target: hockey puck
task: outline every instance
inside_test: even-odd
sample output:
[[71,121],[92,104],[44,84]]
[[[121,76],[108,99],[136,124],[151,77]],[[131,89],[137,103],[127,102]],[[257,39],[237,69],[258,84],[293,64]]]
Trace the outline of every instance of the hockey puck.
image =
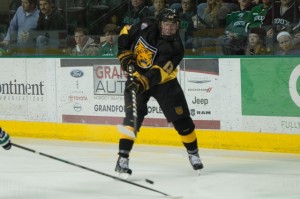
[[152,184],[154,184],[154,181],[147,179],[145,179],[146,182]]

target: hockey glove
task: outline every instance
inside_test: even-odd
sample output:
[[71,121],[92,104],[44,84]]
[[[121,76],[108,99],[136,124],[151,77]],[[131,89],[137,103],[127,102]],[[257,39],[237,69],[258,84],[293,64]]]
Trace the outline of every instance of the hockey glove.
[[136,94],[137,95],[141,94],[145,91],[149,89],[149,82],[148,78],[144,77],[146,76],[139,75],[138,77],[133,77],[133,80],[128,82],[126,86],[126,88],[130,90],[134,90]]
[[[134,66],[135,66],[135,62],[133,56],[133,52],[129,50],[125,51],[122,51],[118,56],[118,58],[120,62],[121,67],[123,71],[129,72],[129,66]],[[135,67],[131,67],[133,68]],[[133,70],[132,72],[134,72]]]
[[1,145],[4,149],[9,150],[11,147],[10,136],[4,131],[0,128],[0,147]]

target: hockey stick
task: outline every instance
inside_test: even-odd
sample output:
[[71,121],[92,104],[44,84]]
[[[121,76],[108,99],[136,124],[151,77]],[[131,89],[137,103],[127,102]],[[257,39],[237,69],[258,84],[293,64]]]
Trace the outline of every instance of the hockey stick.
[[[133,117],[133,121],[134,133],[136,136],[137,130],[137,109],[136,94],[135,90],[132,89],[131,91],[132,97],[132,101]],[[133,66],[129,66],[128,69],[129,73],[128,73],[130,81],[134,81],[133,77],[133,73],[134,71]]]
[[159,193],[167,197],[172,198],[182,198],[181,196],[177,197],[178,196],[172,196],[168,194],[162,192],[145,186],[129,181],[123,179],[106,173],[89,168],[75,163],[70,162],[66,160],[53,156],[43,153],[37,151],[20,145],[13,143],[10,144],[13,146],[30,152],[35,153],[39,155],[63,162],[70,165],[84,169],[95,173],[100,174],[107,177],[120,181],[136,186],[149,190],[154,192]]
[[[137,130],[137,107],[136,96],[136,92],[133,90],[131,90],[132,103],[133,119],[133,127],[134,131],[133,132],[125,127],[126,126],[121,125],[117,125],[118,130],[122,133],[130,137],[135,139],[136,138]],[[133,66],[129,66],[128,69],[129,80],[132,81],[133,81],[133,73],[134,71]]]

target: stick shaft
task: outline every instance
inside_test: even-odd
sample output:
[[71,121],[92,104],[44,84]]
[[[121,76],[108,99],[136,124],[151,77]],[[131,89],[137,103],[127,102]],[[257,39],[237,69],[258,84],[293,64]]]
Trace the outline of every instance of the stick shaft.
[[59,158],[54,156],[39,152],[35,150],[13,143],[10,144],[13,146],[30,152],[35,153],[42,156],[56,160],[73,166],[87,170],[104,176],[126,183],[139,187],[149,190],[154,192],[159,193],[165,196],[171,196],[167,194],[162,192],[145,186],[129,181],[123,179],[106,173],[89,168],[72,162]]
[[[136,92],[133,90],[131,90],[132,103],[133,115],[133,123],[134,133],[136,136],[137,132],[137,107],[136,96]],[[128,71],[129,73],[128,74],[131,82],[132,80],[133,82],[133,66],[129,66]]]

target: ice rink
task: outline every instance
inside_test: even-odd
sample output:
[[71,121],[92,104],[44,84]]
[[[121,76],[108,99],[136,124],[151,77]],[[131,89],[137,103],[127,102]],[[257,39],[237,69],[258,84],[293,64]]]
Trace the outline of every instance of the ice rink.
[[[252,152],[206,149],[200,149],[200,155],[205,167],[200,176],[193,171],[183,147],[175,147],[144,145],[135,145],[130,157],[130,167],[133,171],[130,181],[173,196],[181,196],[186,199],[300,199],[300,155],[292,154]],[[137,186],[126,183],[80,168],[21,149],[14,147],[10,151],[0,150],[0,199],[114,199],[118,198],[127,199],[157,199],[168,198],[163,195]],[[107,174],[114,175],[114,169],[117,158],[118,145],[112,143],[64,141],[14,138],[14,143],[30,148],[34,150],[60,158]],[[154,184],[147,183],[145,179],[153,180]]]

